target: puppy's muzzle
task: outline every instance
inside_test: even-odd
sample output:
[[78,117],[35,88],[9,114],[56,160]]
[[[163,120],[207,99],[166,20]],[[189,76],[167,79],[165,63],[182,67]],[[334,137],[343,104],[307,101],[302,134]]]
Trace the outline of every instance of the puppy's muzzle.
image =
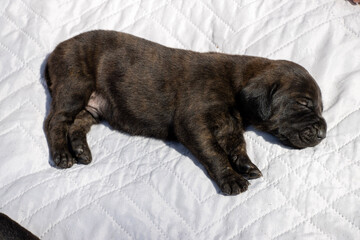
[[308,146],[314,146],[321,142],[326,136],[326,132],[327,128],[325,120],[321,117],[319,117],[319,121],[308,127],[307,127],[304,129],[299,133],[299,137],[303,143]]

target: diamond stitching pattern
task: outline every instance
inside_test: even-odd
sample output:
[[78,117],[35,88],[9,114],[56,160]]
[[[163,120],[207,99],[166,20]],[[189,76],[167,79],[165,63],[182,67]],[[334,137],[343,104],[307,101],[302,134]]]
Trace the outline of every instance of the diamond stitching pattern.
[[[288,239],[305,234],[316,239],[336,239],[343,233],[350,239],[360,234],[360,220],[356,214],[360,191],[359,180],[360,172],[358,154],[360,128],[348,124],[360,117],[359,100],[352,106],[347,106],[330,119],[327,139],[317,147],[301,151],[285,149],[262,138],[262,133],[246,133],[250,156],[263,171],[264,179],[253,181],[248,192],[236,197],[225,197],[220,195],[197,162],[184,148],[141,137],[133,138],[101,126],[94,126],[88,138],[95,160],[90,166],[78,166],[62,172],[53,168],[49,164],[48,151],[42,126],[48,99],[45,92],[40,72],[41,67],[36,60],[43,58],[60,42],[83,31],[99,28],[121,30],[171,46],[195,50],[236,52],[273,57],[288,58],[302,62],[322,54],[321,48],[311,48],[301,52],[295,49],[311,36],[320,35],[312,41],[320,43],[326,38],[329,52],[336,51],[336,47],[348,49],[345,44],[359,44],[359,36],[350,21],[359,21],[360,11],[344,2],[320,0],[316,1],[275,1],[264,4],[259,1],[230,1],[225,4],[208,0],[202,0],[196,3],[186,0],[167,0],[154,5],[152,1],[96,1],[88,5],[86,1],[48,1],[42,4],[38,1],[15,0],[7,2],[0,14],[1,24],[6,24],[6,30],[12,35],[0,35],[0,50],[6,54],[0,60],[5,68],[1,68],[0,87],[8,89],[1,97],[0,140],[6,142],[19,142],[17,146],[6,149],[0,145],[0,153],[6,154],[1,166],[12,166],[10,161],[20,161],[29,171],[13,168],[0,170],[0,210],[18,221],[43,239],[56,239],[56,233],[69,237],[73,230],[67,231],[67,224],[76,226],[77,218],[91,226],[103,218],[108,219],[104,223],[104,228],[114,231],[103,232],[102,237],[138,239],[145,231],[151,239],[202,239],[206,238],[235,239],[239,238],[250,239]],[[331,103],[326,107],[325,116],[333,116],[339,96],[323,92],[324,98]],[[343,98],[355,97],[356,92],[341,78],[335,78],[335,82],[345,88],[351,96],[338,94]],[[327,71],[328,78],[340,73],[338,69],[318,69],[311,65],[308,70]],[[22,53],[4,38],[17,42],[24,41],[26,51]],[[138,227],[131,227],[125,220],[129,218],[144,219]],[[329,220],[340,222],[338,231],[325,227]],[[93,209],[100,214],[92,219],[81,218],[88,215],[87,209]],[[23,18],[17,18],[13,12],[17,6],[25,13]],[[121,210],[108,199],[119,195]],[[23,161],[21,152],[28,151],[30,145],[34,147],[26,158],[32,162]],[[197,13],[211,22],[210,26],[199,22],[199,17],[192,14]],[[356,71],[357,66],[349,62],[349,68],[340,71]],[[44,195],[37,207],[34,201],[40,192]],[[301,27],[301,21],[316,20],[313,24]],[[284,32],[288,27],[297,27],[295,34]],[[265,43],[269,40],[280,40],[276,47]],[[285,214],[291,214],[287,223],[278,218]],[[284,9],[291,10],[288,16],[279,15]],[[246,10],[250,11],[244,20],[239,14]],[[319,78],[318,83],[321,87],[326,85],[325,79]],[[332,33],[343,34],[342,43]],[[360,54],[357,47],[347,54]],[[321,208],[316,208],[316,200],[324,203]],[[51,212],[55,210],[61,215],[51,217]],[[55,195],[48,191],[49,186],[53,186]],[[169,21],[163,16],[172,16],[174,21]],[[265,32],[253,32],[262,27]],[[241,22],[234,20],[233,16],[241,18]],[[126,211],[126,207],[133,209],[132,213]],[[54,11],[59,8],[64,9],[59,13]],[[245,40],[243,36],[255,36]],[[172,221],[178,226],[173,229]],[[274,218],[281,222],[273,223]]]

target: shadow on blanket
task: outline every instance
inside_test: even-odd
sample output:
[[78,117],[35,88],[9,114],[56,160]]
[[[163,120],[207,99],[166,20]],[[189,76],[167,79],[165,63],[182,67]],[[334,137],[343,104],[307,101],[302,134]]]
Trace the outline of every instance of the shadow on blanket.
[[4,214],[0,213],[0,239],[7,240],[32,240],[39,239],[34,235],[30,232],[14,221]]
[[277,138],[268,133],[257,130],[254,127],[250,126],[248,127],[247,127],[245,132],[253,132],[257,135],[262,137],[265,141],[270,143],[272,144],[276,144],[284,148],[289,149],[295,149],[281,143]]
[[[51,96],[46,83],[45,78],[45,69],[48,58],[50,54],[48,54],[45,58],[41,65],[40,70],[40,75],[41,77],[40,82],[43,87],[44,87],[44,91],[46,95],[45,108],[46,110],[43,122],[45,122],[46,116],[48,116],[50,110]],[[55,163],[52,160],[50,154],[49,154],[48,158],[48,162],[51,166],[56,168],[57,167]],[[44,133],[44,138],[45,136],[45,131],[43,127]],[[48,142],[47,143],[48,145]]]

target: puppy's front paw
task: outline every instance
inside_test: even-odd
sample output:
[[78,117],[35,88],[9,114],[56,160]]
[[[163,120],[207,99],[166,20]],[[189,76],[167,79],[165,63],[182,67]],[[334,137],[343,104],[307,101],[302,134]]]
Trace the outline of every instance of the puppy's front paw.
[[58,151],[54,151],[53,158],[53,160],[56,165],[57,166],[61,168],[69,168],[73,165],[75,161],[73,157],[69,151],[67,150],[56,150]]
[[231,159],[232,165],[234,169],[235,170],[246,179],[255,179],[263,176],[261,172],[250,160],[247,155],[234,155],[236,156],[232,156]]
[[249,183],[246,179],[241,176],[235,173],[233,174],[232,174],[222,178],[220,182],[221,182],[220,185],[221,191],[226,195],[237,195],[247,190],[249,185]]

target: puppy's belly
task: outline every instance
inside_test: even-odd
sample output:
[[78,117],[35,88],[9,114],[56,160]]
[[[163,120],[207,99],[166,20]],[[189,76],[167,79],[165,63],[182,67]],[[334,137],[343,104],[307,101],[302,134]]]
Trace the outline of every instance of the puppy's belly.
[[93,92],[90,97],[87,106],[84,108],[89,112],[90,112],[92,116],[96,119],[99,119],[103,117],[103,110],[105,109],[106,101],[101,95],[95,92]]
[[90,97],[87,106],[84,108],[96,119],[101,119],[105,120],[109,123],[111,127],[117,130],[133,135],[138,135],[152,137],[160,139],[171,140],[176,140],[173,127],[172,121],[170,121],[166,118],[152,115],[151,110],[144,112],[140,115],[135,112],[137,111],[132,111],[135,106],[130,107],[120,102],[116,102],[116,104],[112,104],[106,97],[96,92],[93,92]]

